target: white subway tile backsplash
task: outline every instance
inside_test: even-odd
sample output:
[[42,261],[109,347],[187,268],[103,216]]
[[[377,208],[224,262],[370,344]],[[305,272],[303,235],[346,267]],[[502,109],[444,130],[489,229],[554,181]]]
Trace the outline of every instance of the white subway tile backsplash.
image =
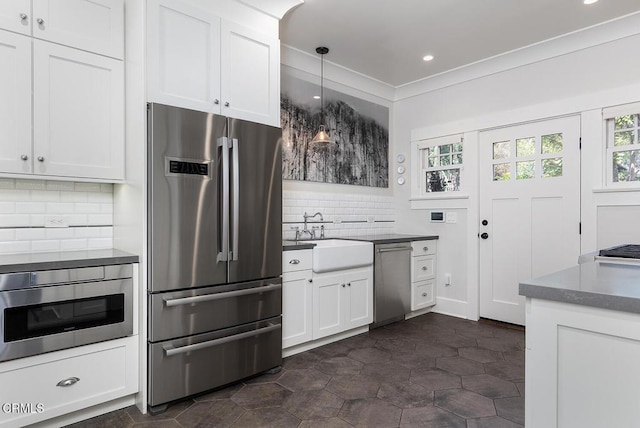
[[32,246],[31,251],[35,252],[58,251],[60,250],[60,241],[56,240],[43,240],[41,241],[32,241]]
[[15,232],[16,240],[22,241],[31,240],[31,241],[36,240],[41,240],[46,239],[46,233],[45,229],[41,228],[22,228],[20,229],[16,229]]
[[34,190],[30,192],[30,196],[29,200],[33,201],[52,202],[56,202],[60,201],[60,192],[56,191]]
[[83,250],[88,249],[87,239],[68,239],[60,241],[60,250],[62,251]]
[[91,226],[94,225],[100,226],[111,225],[113,224],[113,215],[111,214],[94,214],[87,217],[87,224]]
[[47,212],[46,203],[42,202],[17,202],[15,206],[16,213],[21,214],[43,214]]
[[75,183],[74,187],[75,191],[96,192],[100,192],[101,190],[101,184],[97,183]]
[[0,242],[0,254],[18,253],[22,253],[31,251],[31,241],[9,241],[7,242]]
[[32,180],[16,179],[15,183],[16,189],[29,190],[46,190],[46,181],[42,180]]
[[15,179],[1,178],[0,179],[0,189],[15,189]]
[[13,202],[0,202],[0,213],[5,214],[11,213],[15,213],[15,205],[17,205]]
[[46,190],[63,191],[73,191],[74,189],[74,183],[72,182],[54,181],[47,181],[46,184]]
[[100,214],[101,212],[101,207],[99,203],[76,203],[75,202],[73,211],[77,213],[90,214]]
[[60,201],[65,202],[87,202],[88,198],[88,192],[62,191],[60,194]]
[[48,202],[46,208],[46,212],[50,214],[59,214],[74,213],[74,203],[66,202]]
[[97,238],[93,239],[89,239],[87,243],[87,248],[90,249],[100,249],[111,248],[112,244],[112,239],[106,238]]

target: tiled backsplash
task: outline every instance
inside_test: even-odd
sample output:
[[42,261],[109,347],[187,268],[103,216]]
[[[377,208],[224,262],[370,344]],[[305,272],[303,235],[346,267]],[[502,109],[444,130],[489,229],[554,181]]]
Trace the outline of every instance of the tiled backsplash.
[[283,191],[283,239],[295,239],[295,230],[291,229],[298,226],[301,231],[303,227],[303,216],[306,211],[310,216],[317,212],[321,213],[324,221],[320,222],[319,217],[309,219],[308,227],[324,225],[325,229],[325,237],[336,238],[348,236],[381,235],[395,232],[395,212],[393,208],[393,198],[386,196],[335,193],[328,193],[293,191]]
[[[10,179],[0,179],[0,254],[14,253],[76,250],[112,248],[113,218],[113,184],[81,183],[54,181]],[[60,220],[69,227],[44,227],[48,222]]]

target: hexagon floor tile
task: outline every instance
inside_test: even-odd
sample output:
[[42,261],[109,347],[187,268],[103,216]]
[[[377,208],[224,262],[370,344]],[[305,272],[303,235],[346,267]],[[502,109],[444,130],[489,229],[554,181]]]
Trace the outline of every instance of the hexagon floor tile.
[[204,393],[170,405],[167,411],[158,415],[142,414],[133,406],[73,424],[74,428],[147,427],[255,427],[347,428],[355,426],[414,427],[521,428],[524,421],[524,331],[495,323],[475,322],[433,313],[429,313],[406,321],[394,323],[369,332],[307,351],[284,359],[282,372],[256,376],[233,385]]

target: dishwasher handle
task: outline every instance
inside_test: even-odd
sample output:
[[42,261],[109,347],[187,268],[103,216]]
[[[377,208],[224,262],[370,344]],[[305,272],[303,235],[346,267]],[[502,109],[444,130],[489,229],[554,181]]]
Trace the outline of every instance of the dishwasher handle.
[[395,252],[404,251],[411,251],[413,247],[409,246],[403,246],[401,247],[396,247],[382,248],[378,248],[375,250],[379,253]]

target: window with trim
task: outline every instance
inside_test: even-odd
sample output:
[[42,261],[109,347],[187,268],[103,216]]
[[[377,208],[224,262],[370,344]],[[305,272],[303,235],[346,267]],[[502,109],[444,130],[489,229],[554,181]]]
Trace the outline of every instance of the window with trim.
[[640,104],[605,110],[605,115],[607,134],[607,147],[606,158],[607,184],[611,186],[630,186],[637,187],[640,183]]
[[436,192],[454,192],[460,190],[461,172],[463,168],[463,140],[462,135],[457,135],[453,136],[443,137],[423,141],[418,144],[418,148],[421,176],[421,181],[420,190],[423,195]]

